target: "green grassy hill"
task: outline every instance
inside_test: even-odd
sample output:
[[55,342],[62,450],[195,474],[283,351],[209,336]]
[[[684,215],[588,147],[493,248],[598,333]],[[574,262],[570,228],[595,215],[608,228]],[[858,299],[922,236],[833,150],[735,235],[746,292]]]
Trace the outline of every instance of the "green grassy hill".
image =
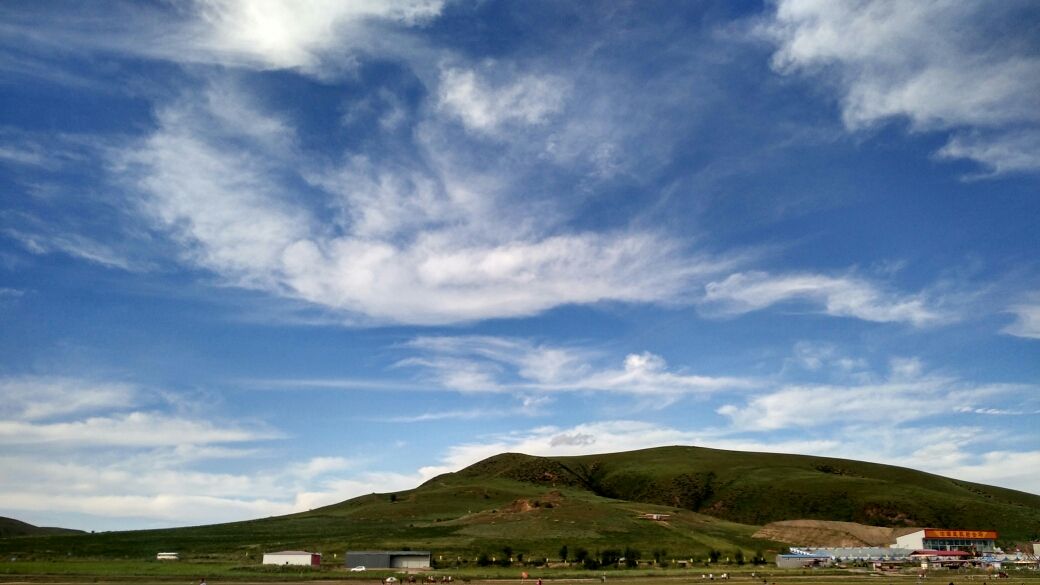
[[652,503],[682,508],[741,523],[758,525],[780,520],[809,519],[848,521],[871,525],[995,529],[1008,539],[1035,538],[1040,532],[1040,496],[1033,494],[952,479],[905,468],[840,459],[807,456],[741,452],[689,447],[668,447],[591,456],[543,458],[516,454],[498,455],[461,471],[457,474],[476,477],[503,477],[541,485],[580,487],[604,497]]
[[[455,473],[441,475],[412,490],[390,494],[372,494],[304,513],[244,522],[185,528],[0,540],[0,555],[19,555],[24,558],[101,558],[152,559],[157,551],[177,551],[186,559],[256,564],[265,550],[302,549],[325,553],[327,562],[336,562],[346,549],[401,549],[432,550],[435,560],[473,559],[482,553],[500,557],[505,547],[528,558],[558,558],[560,548],[597,550],[635,548],[646,558],[663,549],[670,558],[704,558],[712,548],[729,554],[740,548],[748,558],[757,551],[778,550],[784,545],[752,538],[759,525],[776,520],[807,518],[864,522],[868,524],[997,529],[1008,539],[1028,539],[1040,531],[1040,496],[959,481],[902,468],[827,458],[724,451],[687,447],[672,447],[594,456],[542,458],[516,454],[499,455]],[[671,515],[667,522],[643,520],[638,515],[653,512]]]
[[69,534],[83,534],[82,531],[70,529],[51,527],[38,527],[12,518],[0,517],[0,538],[18,537],[27,536],[39,536]]

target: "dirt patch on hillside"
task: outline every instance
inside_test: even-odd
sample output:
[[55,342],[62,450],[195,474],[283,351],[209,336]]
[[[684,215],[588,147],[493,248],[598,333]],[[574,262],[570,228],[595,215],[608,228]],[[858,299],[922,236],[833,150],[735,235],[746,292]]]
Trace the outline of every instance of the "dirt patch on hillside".
[[503,511],[508,512],[528,512],[540,508],[552,508],[559,505],[563,499],[562,495],[558,490],[554,490],[536,499],[528,499],[524,498],[515,500]]
[[905,529],[871,526],[850,522],[811,520],[791,520],[771,523],[764,526],[752,536],[805,547],[866,547],[887,546],[895,542],[897,536],[908,531]]

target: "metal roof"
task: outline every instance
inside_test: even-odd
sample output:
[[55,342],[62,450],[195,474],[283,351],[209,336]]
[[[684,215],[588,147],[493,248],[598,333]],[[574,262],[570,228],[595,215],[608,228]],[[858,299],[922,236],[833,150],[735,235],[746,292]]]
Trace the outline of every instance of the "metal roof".
[[369,550],[357,551],[351,550],[346,552],[349,554],[385,554],[398,556],[407,555],[431,555],[430,551],[391,551]]

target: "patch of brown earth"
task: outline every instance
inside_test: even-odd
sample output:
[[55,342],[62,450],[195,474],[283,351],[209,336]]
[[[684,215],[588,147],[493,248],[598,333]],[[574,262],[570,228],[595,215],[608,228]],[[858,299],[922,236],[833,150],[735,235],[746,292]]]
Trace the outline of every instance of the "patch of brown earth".
[[766,524],[752,536],[804,547],[868,547],[887,546],[894,543],[896,536],[907,531],[903,529],[897,530],[889,527],[870,526],[851,522],[812,520],[789,520]]
[[559,505],[564,498],[562,494],[557,490],[553,490],[536,499],[530,499],[522,498],[513,501],[507,508],[503,509],[504,512],[528,512],[540,508],[552,508]]

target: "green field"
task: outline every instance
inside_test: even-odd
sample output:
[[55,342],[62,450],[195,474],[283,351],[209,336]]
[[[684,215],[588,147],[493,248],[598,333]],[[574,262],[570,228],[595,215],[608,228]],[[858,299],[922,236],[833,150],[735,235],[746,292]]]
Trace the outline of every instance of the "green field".
[[[346,550],[383,549],[430,550],[439,568],[479,577],[493,569],[477,566],[480,557],[522,559],[529,570],[548,559],[557,562],[565,545],[572,560],[583,550],[594,558],[612,551],[645,561],[685,559],[702,563],[715,550],[723,558],[762,556],[771,561],[784,544],[752,538],[762,522],[802,518],[855,521],[878,525],[903,525],[1000,530],[1004,541],[1026,540],[1040,535],[1040,496],[954,480],[901,468],[837,459],[673,447],[597,456],[542,458],[513,454],[497,456],[403,492],[368,495],[304,513],[235,523],[157,530],[0,538],[0,575],[79,575],[175,578],[204,572],[230,579],[292,580],[358,577],[336,570]],[[320,571],[262,568],[260,563],[263,552],[291,549],[322,552],[327,567]],[[177,551],[183,560],[165,564],[154,560],[158,551]],[[640,518],[645,512],[670,515],[665,523]],[[573,570],[576,576],[589,576],[589,571]]]
[[[898,572],[877,573],[861,569],[795,570],[780,570],[770,567],[744,567],[715,565],[709,568],[673,569],[610,569],[589,572],[571,569],[522,569],[530,573],[525,585],[534,585],[540,577],[546,585],[589,585],[603,583],[610,585],[634,585],[651,582],[660,585],[693,585],[719,582],[790,585],[838,583],[848,585],[891,583],[964,584],[1035,585],[1040,582],[1040,570],[1010,570],[1008,579],[998,579],[995,574],[984,571],[932,571],[925,579],[918,579],[916,570],[910,569]],[[216,585],[222,582],[247,583],[342,583],[346,585],[379,584],[390,572],[369,571],[364,573],[350,573],[341,568],[266,571],[223,563],[180,563],[175,562],[93,561],[39,561],[25,563],[20,572],[4,570],[17,563],[0,563],[0,583],[116,583],[197,585],[200,578],[205,577],[210,585]],[[415,576],[421,584],[424,575],[451,575],[458,585],[500,585],[508,583],[521,584],[520,568],[507,568],[428,571]],[[713,581],[701,577],[710,573],[717,578]],[[728,580],[718,579],[724,572],[730,576]]]

